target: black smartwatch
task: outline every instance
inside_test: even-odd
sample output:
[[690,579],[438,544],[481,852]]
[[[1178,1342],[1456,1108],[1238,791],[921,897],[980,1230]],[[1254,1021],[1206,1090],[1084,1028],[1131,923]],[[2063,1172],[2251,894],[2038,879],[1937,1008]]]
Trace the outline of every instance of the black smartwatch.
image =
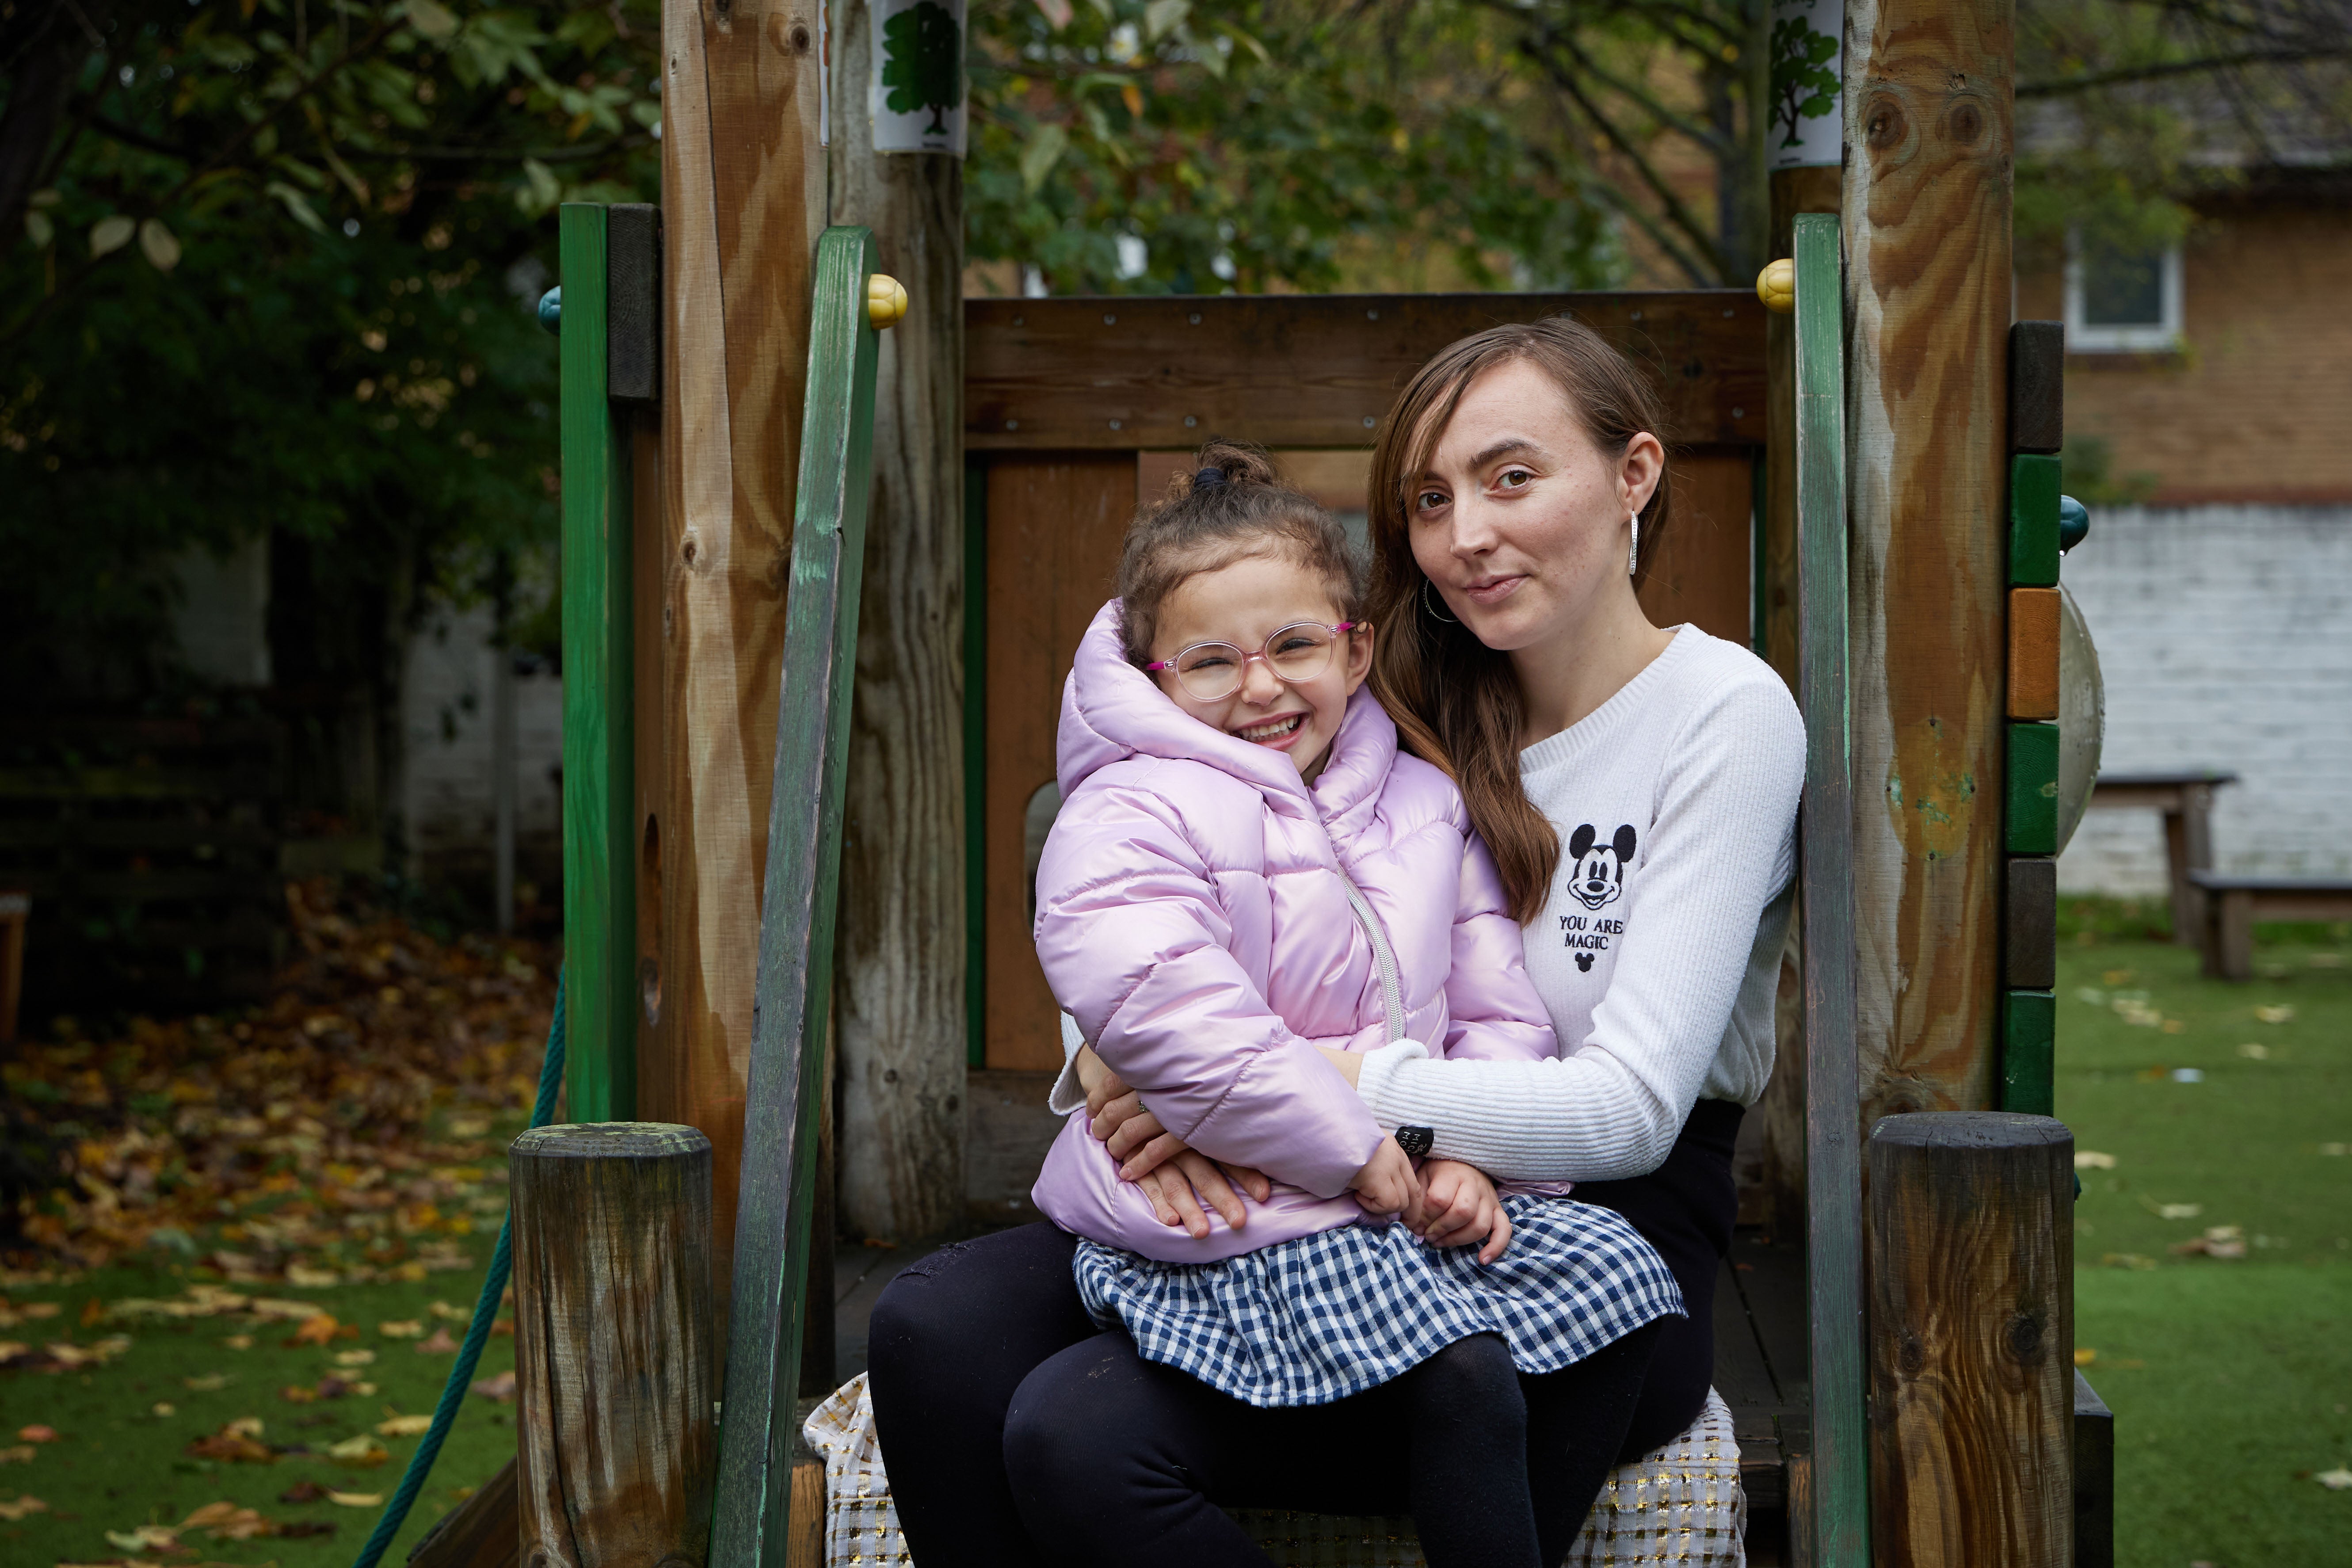
[[1434,1131],[1433,1127],[1417,1125],[1403,1125],[1397,1128],[1394,1135],[1400,1146],[1407,1155],[1417,1158],[1428,1155],[1433,1144]]

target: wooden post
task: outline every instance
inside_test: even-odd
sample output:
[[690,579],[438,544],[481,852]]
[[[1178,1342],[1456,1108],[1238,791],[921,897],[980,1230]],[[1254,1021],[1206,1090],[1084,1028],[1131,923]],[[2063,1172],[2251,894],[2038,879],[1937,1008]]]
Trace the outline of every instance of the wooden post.
[[2000,993],[2005,636],[2006,361],[2011,311],[2011,181],[2014,47],[2009,0],[1849,0],[1845,19],[1843,216],[1850,342],[1847,437],[1852,455],[1855,949],[1863,1108],[1866,1113],[1992,1105]]
[[876,569],[865,576],[850,750],[838,977],[841,1222],[847,1235],[907,1239],[934,1233],[962,1215],[965,1072],[968,1056],[962,619],[965,613],[962,437],[963,312],[961,306],[963,168],[961,158],[936,153],[876,153],[866,96],[877,46],[875,5],[851,2],[836,11],[832,221],[874,230],[881,270],[899,279],[910,297],[908,319],[884,339],[877,383],[871,534]]
[[1797,689],[1808,733],[1807,772],[1801,817],[1805,1074],[1805,1130],[1809,1375],[1811,1392],[1811,1534],[1819,1568],[1860,1568],[1869,1554],[1864,1394],[1859,1079],[1853,954],[1851,671],[1843,309],[1839,289],[1839,220],[1825,214],[1795,218],[1794,395],[1802,631]]
[[711,1145],[698,1131],[684,1127],[623,1122],[553,1125],[522,1133],[510,1151],[517,1353],[520,1521],[523,1568],[625,1568],[661,1563],[699,1568],[707,1557],[717,1444],[712,1405],[716,1347],[710,1269]]
[[566,203],[559,215],[563,293],[561,334],[562,489],[564,917],[568,1027],[566,1107],[573,1121],[602,1121],[635,1114],[635,926],[633,637],[629,448],[607,395],[607,210],[598,204]]
[[1880,1568],[1930,1568],[1996,1563],[2006,1568],[2071,1568],[2074,1562],[2073,1139],[2064,1125],[2047,1118],[2002,1112],[1895,1115],[1877,1123],[1868,1140],[1872,1262],[1873,1531]]
[[825,163],[819,144],[819,0],[666,0],[663,6],[662,274],[658,505],[638,510],[640,574],[638,622],[657,631],[659,656],[639,661],[638,700],[650,731],[634,842],[647,879],[646,906],[656,927],[640,945],[635,988],[643,1026],[641,1113],[700,1128],[713,1142],[715,1261],[723,1312],[731,1264],[752,1027],[752,999],[803,393],[814,248],[824,222]]

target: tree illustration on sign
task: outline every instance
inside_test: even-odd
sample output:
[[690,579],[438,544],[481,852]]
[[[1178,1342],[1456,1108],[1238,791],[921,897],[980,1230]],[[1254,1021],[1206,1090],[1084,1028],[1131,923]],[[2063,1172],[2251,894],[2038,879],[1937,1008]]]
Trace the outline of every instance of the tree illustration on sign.
[[1770,41],[1770,88],[1771,122],[1788,127],[1781,147],[1800,146],[1800,121],[1825,117],[1834,110],[1841,84],[1838,75],[1827,65],[1838,54],[1839,43],[1834,37],[1813,30],[1805,16],[1789,16],[1775,24]]
[[919,0],[918,4],[889,17],[883,28],[886,60],[880,80],[888,90],[886,105],[893,113],[916,113],[927,109],[933,114],[925,134],[945,134],[944,112],[960,105],[962,99],[961,32],[951,12],[933,0]]

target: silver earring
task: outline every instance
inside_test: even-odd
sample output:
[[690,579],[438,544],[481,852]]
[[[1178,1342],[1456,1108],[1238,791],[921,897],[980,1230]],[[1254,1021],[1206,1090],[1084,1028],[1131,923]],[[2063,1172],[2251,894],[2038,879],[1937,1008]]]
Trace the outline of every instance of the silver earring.
[[1447,624],[1458,624],[1456,618],[1444,614],[1437,608],[1430,595],[1431,582],[1424,576],[1422,585],[1422,599],[1425,612],[1433,619]]
[[1630,539],[1629,542],[1628,569],[1629,576],[1634,575],[1638,569],[1639,516],[1637,511],[1629,514]]

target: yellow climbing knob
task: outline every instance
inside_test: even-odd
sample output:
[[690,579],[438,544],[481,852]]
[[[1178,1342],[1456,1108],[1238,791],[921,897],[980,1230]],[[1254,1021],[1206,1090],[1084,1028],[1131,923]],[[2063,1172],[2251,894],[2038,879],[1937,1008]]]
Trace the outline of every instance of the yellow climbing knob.
[[1787,314],[1794,310],[1795,270],[1793,260],[1784,258],[1770,262],[1759,272],[1756,287],[1757,294],[1767,309],[1776,313]]
[[908,298],[906,289],[895,279],[877,273],[869,276],[866,290],[867,308],[870,321],[877,330],[888,330],[905,319],[908,310]]

